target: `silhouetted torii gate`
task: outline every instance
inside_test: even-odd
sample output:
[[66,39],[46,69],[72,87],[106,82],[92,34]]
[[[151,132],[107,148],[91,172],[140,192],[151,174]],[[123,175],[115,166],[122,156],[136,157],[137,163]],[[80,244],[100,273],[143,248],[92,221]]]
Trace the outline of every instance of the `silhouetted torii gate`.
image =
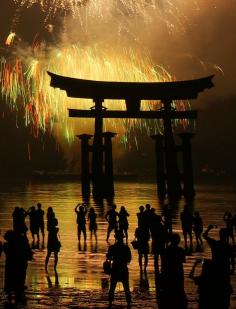
[[[66,91],[68,97],[92,99],[95,105],[88,110],[69,109],[69,117],[95,118],[95,129],[94,133],[93,146],[89,146],[88,142],[91,136],[84,134],[80,135],[82,146],[82,159],[85,165],[82,168],[82,190],[85,194],[89,189],[88,154],[91,150],[93,154],[92,167],[93,193],[96,196],[105,197],[107,192],[111,195],[114,194],[111,149],[111,139],[115,134],[110,132],[103,133],[103,118],[129,118],[152,119],[163,119],[164,129],[164,135],[153,137],[156,141],[157,174],[158,194],[160,198],[164,198],[167,192],[168,198],[178,199],[183,192],[186,197],[194,196],[192,172],[190,135],[186,134],[181,136],[183,142],[182,147],[184,157],[184,190],[182,190],[180,176],[177,164],[176,147],[173,135],[171,119],[195,119],[197,116],[197,112],[193,110],[189,111],[179,111],[173,110],[171,104],[173,100],[187,100],[196,99],[199,93],[214,86],[212,82],[213,75],[204,78],[192,80],[171,82],[111,82],[87,80],[65,77],[48,72],[51,78],[51,86]],[[108,110],[103,105],[104,99],[116,99],[125,100],[127,110]],[[164,106],[158,111],[148,111],[140,110],[141,100],[161,100]],[[106,178],[104,178],[103,167],[103,154],[105,150],[105,170]],[[103,138],[107,141],[103,144]]]

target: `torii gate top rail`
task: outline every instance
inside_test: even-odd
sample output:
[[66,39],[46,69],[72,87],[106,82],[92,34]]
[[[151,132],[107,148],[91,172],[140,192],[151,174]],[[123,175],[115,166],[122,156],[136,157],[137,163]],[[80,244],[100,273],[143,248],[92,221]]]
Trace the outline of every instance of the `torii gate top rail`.
[[52,79],[50,85],[55,88],[59,88],[66,91],[66,92],[69,97],[80,98],[88,98],[96,100],[113,99],[123,99],[127,101],[152,100],[160,100],[164,101],[196,99],[199,93],[214,86],[212,81],[213,75],[199,79],[183,81],[169,82],[121,82],[99,81],[80,79],[62,76],[49,72],[48,73]]

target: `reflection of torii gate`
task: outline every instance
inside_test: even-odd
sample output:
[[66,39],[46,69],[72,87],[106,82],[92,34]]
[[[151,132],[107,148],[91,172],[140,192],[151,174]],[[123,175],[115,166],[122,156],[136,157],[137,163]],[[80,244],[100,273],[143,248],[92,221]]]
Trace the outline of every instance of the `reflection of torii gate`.
[[[92,169],[93,191],[94,196],[104,197],[107,193],[111,195],[114,194],[113,181],[111,138],[115,135],[110,132],[103,133],[103,118],[129,118],[152,119],[163,119],[164,129],[164,134],[162,137],[158,136],[152,137],[156,140],[157,174],[158,194],[160,198],[164,198],[166,194],[171,198],[179,198],[183,192],[186,197],[194,197],[191,156],[191,146],[190,142],[191,134],[182,134],[181,137],[183,142],[182,147],[184,163],[184,190],[181,189],[181,185],[180,176],[177,164],[177,148],[174,140],[171,121],[173,119],[194,119],[198,116],[196,111],[179,111],[173,110],[171,104],[173,100],[185,100],[196,99],[199,93],[213,86],[212,80],[213,76],[194,80],[171,82],[109,82],[86,80],[72,78],[57,75],[49,72],[52,87],[59,88],[66,91],[69,97],[93,99],[95,105],[89,110],[85,110],[69,109],[69,117],[95,118],[95,129],[94,133],[93,146],[89,146],[90,135],[80,135],[82,147],[82,189],[83,193],[89,193],[89,167],[88,156],[90,151],[92,151]],[[127,111],[113,110],[107,110],[103,105],[104,99],[118,99],[125,100]],[[163,108],[158,111],[144,111],[140,110],[141,100],[161,100],[163,104]],[[105,152],[105,178],[103,170],[103,153]]]

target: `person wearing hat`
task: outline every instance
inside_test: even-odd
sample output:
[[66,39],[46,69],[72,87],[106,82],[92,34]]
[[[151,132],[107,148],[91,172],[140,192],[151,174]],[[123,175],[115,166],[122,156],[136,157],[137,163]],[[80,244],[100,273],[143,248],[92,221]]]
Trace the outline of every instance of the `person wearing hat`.
[[122,282],[124,289],[126,297],[127,307],[130,308],[131,300],[131,294],[129,286],[129,273],[127,265],[131,262],[131,252],[129,246],[125,244],[123,240],[125,236],[121,230],[117,230],[115,234],[116,241],[114,245],[109,246],[107,254],[107,259],[112,261],[112,265],[110,281],[109,298],[109,308],[111,308],[114,298],[114,294],[117,282]]

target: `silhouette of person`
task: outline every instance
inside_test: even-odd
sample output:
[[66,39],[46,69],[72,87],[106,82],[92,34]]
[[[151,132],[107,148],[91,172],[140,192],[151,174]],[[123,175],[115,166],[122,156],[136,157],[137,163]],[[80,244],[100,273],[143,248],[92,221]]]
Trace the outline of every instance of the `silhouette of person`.
[[[221,307],[222,302],[221,298],[226,296],[222,293],[222,289],[220,288],[221,284],[219,286],[218,278],[214,263],[208,259],[201,260],[197,260],[194,264],[189,276],[195,283],[198,287],[199,299],[198,301],[199,305],[199,309],[214,308],[229,308],[227,307]],[[197,266],[203,261],[201,275],[197,276],[196,277],[194,273]],[[229,292],[233,292],[231,286],[228,286]]]
[[15,303],[21,302],[25,303],[25,296],[24,291],[26,287],[25,285],[26,273],[29,259],[32,261],[33,253],[29,245],[28,240],[24,233],[21,234],[9,229],[4,236],[5,242],[3,246],[3,250],[6,256],[5,267],[4,290],[8,297],[8,301],[11,302],[13,294],[15,294]]
[[165,248],[165,244],[166,236],[165,229],[162,223],[161,224],[162,219],[160,215],[155,214],[155,210],[153,207],[151,210],[153,214],[152,216],[150,228],[152,241],[152,252],[154,256],[154,265],[155,273],[158,274],[159,272],[159,255],[161,259],[162,261],[163,253]]
[[128,226],[129,226],[128,222],[128,218],[129,214],[123,205],[122,207],[121,205],[120,211],[118,215],[119,219],[119,230],[123,233],[125,234],[126,242],[128,241]]
[[45,237],[44,230],[44,209],[43,211],[41,203],[37,203],[36,215],[38,227],[39,229],[39,233],[41,230],[42,238],[43,244],[44,242],[44,235]]
[[105,215],[105,219],[108,223],[108,225],[106,241],[110,240],[109,239],[110,234],[112,230],[114,230],[116,234],[117,228],[117,222],[118,212],[116,210],[116,206],[117,205],[113,204],[110,210],[109,209]]
[[48,207],[47,212],[47,231],[50,231],[51,227],[52,229],[54,224],[55,215],[54,211],[52,207]]
[[168,308],[183,309],[187,308],[187,301],[184,289],[184,275],[183,264],[185,261],[185,253],[184,249],[178,246],[180,242],[180,238],[179,234],[172,233],[170,243],[164,251],[163,256],[162,270],[161,279],[162,277],[160,296],[160,308],[166,309]]
[[225,309],[229,307],[231,290],[230,289],[230,275],[234,273],[235,269],[235,264],[234,251],[232,246],[227,243],[227,238],[228,232],[226,228],[220,228],[219,235],[220,239],[216,240],[212,238],[208,235],[209,231],[215,227],[213,225],[209,225],[207,229],[203,234],[204,239],[206,240],[209,245],[211,249],[212,255],[212,261],[214,266],[215,272],[216,277],[217,275],[219,285],[218,287],[221,292],[223,296],[219,300],[218,298],[219,308]]
[[13,222],[13,230],[20,234],[22,233],[26,234],[26,233],[28,229],[25,222],[25,218],[27,215],[26,211],[23,208],[17,207],[16,206],[12,214]]
[[203,222],[199,212],[197,210],[194,214],[193,221],[193,230],[195,234],[195,235],[197,246],[202,245],[203,243],[201,236],[203,231]]
[[122,282],[124,289],[126,297],[127,304],[130,309],[131,301],[131,294],[129,286],[129,273],[127,265],[131,262],[131,252],[129,246],[123,243],[124,234],[121,231],[117,230],[115,234],[116,241],[115,244],[109,246],[107,254],[107,259],[112,261],[112,267],[110,280],[109,299],[109,308],[113,307],[111,306],[114,299],[114,294],[117,282]]
[[[144,269],[145,274],[147,269],[148,264],[148,260],[149,246],[148,241],[149,243],[150,235],[149,230],[148,230],[145,225],[144,227],[140,227],[136,228],[135,233],[135,238],[137,239],[138,243],[138,257],[140,272],[142,273]],[[143,257],[144,259],[144,268],[143,265]]]
[[57,271],[56,269],[58,261],[58,254],[60,250],[61,244],[58,238],[58,234],[59,230],[58,225],[58,221],[55,217],[50,219],[50,223],[48,226],[48,236],[47,249],[47,253],[45,261],[45,271],[48,272],[48,264],[52,251],[54,254],[54,269],[55,273]]
[[192,248],[193,245],[192,240],[192,231],[193,217],[191,213],[188,208],[188,205],[185,205],[183,210],[180,215],[181,222],[184,239],[185,245],[185,248],[189,247],[187,245],[187,236],[189,236],[190,242],[190,247]]
[[33,206],[27,211],[28,217],[29,215],[30,230],[32,237],[33,241],[33,245],[35,242],[35,234],[37,237],[37,241],[39,244],[39,226],[38,226],[36,210],[34,206]]
[[92,237],[93,233],[96,241],[97,243],[97,224],[96,220],[97,214],[95,212],[94,208],[92,207],[89,209],[88,218],[89,223],[90,237],[92,241]]
[[145,224],[145,219],[143,215],[144,213],[144,206],[141,205],[139,208],[139,213],[137,213],[138,224],[139,225],[137,226],[142,228]]
[[228,235],[227,236],[227,241],[229,244],[229,239],[231,238],[233,245],[234,243],[234,234],[233,229],[234,225],[233,222],[233,218],[231,212],[225,212],[224,217],[225,218],[223,218],[225,222]]
[[78,240],[80,244],[81,237],[81,233],[83,233],[84,241],[85,243],[86,241],[86,218],[87,208],[85,204],[79,204],[75,207],[75,211],[77,215],[77,230]]
[[146,225],[146,228],[149,229],[150,229],[150,227],[152,216],[153,214],[151,210],[151,206],[150,204],[146,204],[145,207],[145,209],[143,213],[144,225]]
[[168,239],[172,234],[172,213],[171,206],[167,204],[165,205],[164,206],[163,214],[164,222],[164,227],[166,232],[167,238]]

